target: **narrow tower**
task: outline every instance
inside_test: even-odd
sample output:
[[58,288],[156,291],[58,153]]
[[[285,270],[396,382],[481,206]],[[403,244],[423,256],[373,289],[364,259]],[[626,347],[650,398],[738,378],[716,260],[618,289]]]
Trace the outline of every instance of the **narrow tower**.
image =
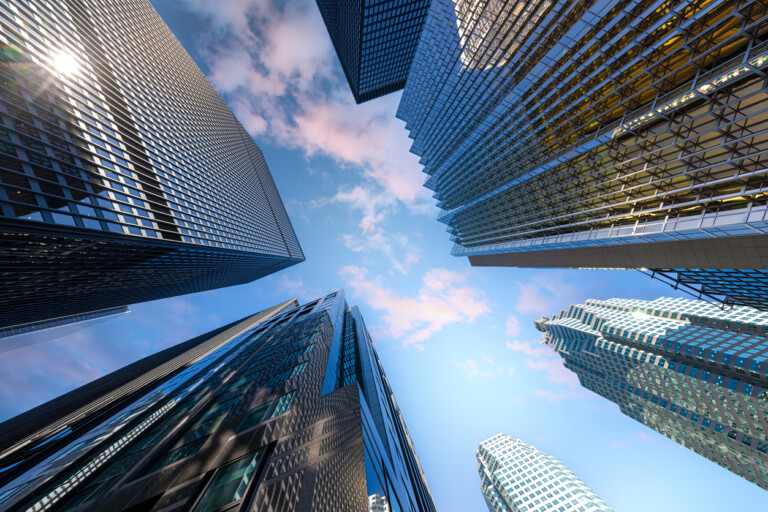
[[481,478],[481,488],[489,509],[493,512],[578,512],[586,510],[598,512],[613,512],[604,502],[559,460],[521,441],[506,434],[501,433],[480,443],[476,455],[479,464],[478,471]]

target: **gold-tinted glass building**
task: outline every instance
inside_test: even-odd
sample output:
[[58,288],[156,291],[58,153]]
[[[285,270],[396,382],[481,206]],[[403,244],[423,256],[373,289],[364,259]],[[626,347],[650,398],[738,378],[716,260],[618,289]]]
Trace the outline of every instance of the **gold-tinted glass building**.
[[[768,269],[768,197],[765,192],[768,143],[768,97],[766,89],[768,10],[764,2],[698,1],[578,1],[435,0],[432,4],[398,112],[414,139],[412,151],[421,156],[428,177],[425,186],[435,191],[443,221],[456,244],[453,254],[470,257],[471,264],[485,266],[638,268],[667,271],[671,276],[699,288],[704,281],[712,294],[729,294],[716,269]],[[753,285],[768,286],[768,278],[752,273]]]
[[0,301],[0,327],[30,323],[191,292],[248,282],[304,260],[304,256],[261,152],[147,0],[110,1],[106,0],[0,0]]

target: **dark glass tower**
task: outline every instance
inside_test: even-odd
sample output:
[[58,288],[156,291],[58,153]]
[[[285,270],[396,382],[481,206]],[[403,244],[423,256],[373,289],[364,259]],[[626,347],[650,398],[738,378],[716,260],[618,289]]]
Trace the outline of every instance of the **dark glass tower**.
[[57,2],[2,0],[0,4],[0,307],[0,327],[35,322],[181,294],[248,282],[304,260],[303,255],[261,152],[147,0],[62,0]]
[[618,404],[621,412],[759,486],[768,490],[768,313],[740,306],[725,310],[707,302],[677,298],[662,298],[653,301],[614,299],[605,301],[591,300],[581,305],[574,305],[549,319],[543,318],[536,321],[536,327],[545,333],[545,342],[562,356],[565,367],[576,373],[582,386]]
[[[388,503],[390,512],[431,512],[435,508],[411,440],[358,309],[348,307],[341,290],[300,307],[293,300],[201,337],[176,358],[186,362],[161,371],[149,358],[134,364],[144,372],[119,388],[123,393],[115,396],[113,374],[0,425],[0,439],[6,440],[0,455],[0,507],[24,510],[90,510],[95,508],[118,511],[210,511],[229,510],[365,512],[371,500]],[[46,415],[56,413],[53,423]]]
[[11,350],[61,337],[93,325],[107,321],[112,318],[130,312],[127,306],[104,309],[80,314],[5,328],[0,328],[0,352]]
[[361,103],[404,88],[413,57],[431,0],[316,0],[356,102]]
[[[728,270],[764,290],[768,289],[766,273],[738,273],[734,269],[768,269],[768,200],[763,188],[768,162],[768,88],[764,77],[768,62],[768,12],[763,5],[718,0],[714,2],[573,2],[567,1],[433,0],[397,115],[405,120],[428,177],[425,186],[435,192],[443,221],[455,242],[454,255],[468,256],[473,265],[491,266],[653,269],[728,298],[730,302],[745,302],[718,270]],[[768,309],[764,295],[759,302]]]

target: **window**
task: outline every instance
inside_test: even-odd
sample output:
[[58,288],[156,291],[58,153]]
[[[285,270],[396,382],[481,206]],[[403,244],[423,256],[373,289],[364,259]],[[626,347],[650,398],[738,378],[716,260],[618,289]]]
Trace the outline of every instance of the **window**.
[[233,462],[217,470],[194,509],[194,512],[214,512],[229,504],[234,504],[243,500],[264,452],[263,448],[254,453]]
[[196,453],[203,445],[208,438],[207,436],[183,445],[177,448],[175,447],[168,453],[162,457],[156,462],[151,471],[155,471],[161,469],[187,457]]
[[274,406],[270,412],[266,419],[270,419],[280,415],[286,412],[290,406],[294,392],[289,393],[284,395],[279,398],[274,402]]
[[248,412],[244,419],[237,429],[238,433],[243,431],[256,425],[263,421],[269,420],[288,411],[294,392],[289,393],[284,395],[273,401],[263,404]]
[[261,422],[266,414],[272,402],[267,403],[263,404],[252,410],[248,412],[243,421],[238,428],[238,432],[245,430],[254,426]]

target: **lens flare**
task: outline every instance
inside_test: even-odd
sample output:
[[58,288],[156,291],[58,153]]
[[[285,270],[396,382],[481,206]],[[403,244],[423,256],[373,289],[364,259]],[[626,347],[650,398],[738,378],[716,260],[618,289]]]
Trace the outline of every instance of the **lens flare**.
[[52,56],[51,61],[54,68],[60,73],[64,75],[71,75],[77,73],[80,67],[76,59],[72,55],[62,52]]

